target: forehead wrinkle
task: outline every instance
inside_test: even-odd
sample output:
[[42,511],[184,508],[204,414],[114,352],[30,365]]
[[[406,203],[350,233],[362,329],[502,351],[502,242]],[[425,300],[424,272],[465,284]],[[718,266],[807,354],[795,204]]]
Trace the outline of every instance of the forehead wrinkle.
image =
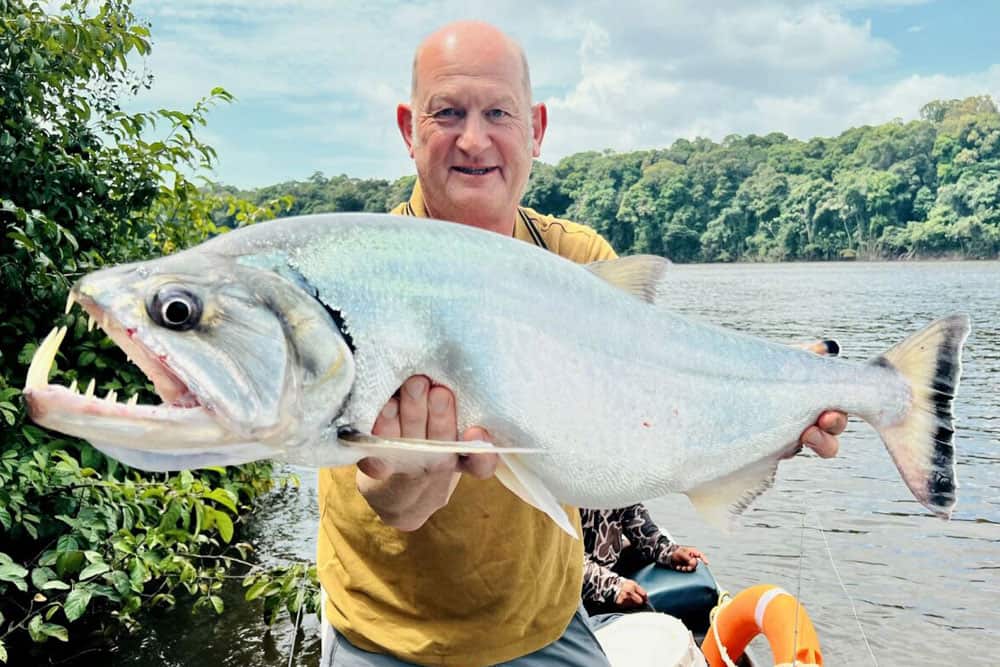
[[468,89],[459,86],[452,90],[447,90],[436,92],[430,95],[425,104],[428,108],[441,105],[458,106],[476,106],[491,107],[496,106],[516,108],[520,105],[515,96],[507,92],[491,91],[474,92]]

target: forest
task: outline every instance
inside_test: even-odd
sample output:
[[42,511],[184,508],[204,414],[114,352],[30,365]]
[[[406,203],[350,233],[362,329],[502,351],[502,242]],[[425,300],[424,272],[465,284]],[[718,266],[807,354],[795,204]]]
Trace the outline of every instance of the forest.
[[[851,128],[834,138],[793,139],[777,131],[766,135],[728,136],[719,143],[706,138],[680,139],[667,148],[628,152],[590,151],[573,154],[553,165],[537,161],[522,202],[536,210],[590,225],[606,237],[620,254],[652,253],[680,262],[859,260],[934,258],[993,258],[1000,254],[1000,111],[991,96],[977,96],[964,99],[930,101],[920,111],[920,120]],[[262,204],[288,195],[292,201],[284,215],[339,211],[383,212],[409,197],[413,176],[392,181],[314,174],[305,181],[290,181],[248,191],[218,185],[221,191]],[[236,221],[221,211],[217,223],[233,225]]]

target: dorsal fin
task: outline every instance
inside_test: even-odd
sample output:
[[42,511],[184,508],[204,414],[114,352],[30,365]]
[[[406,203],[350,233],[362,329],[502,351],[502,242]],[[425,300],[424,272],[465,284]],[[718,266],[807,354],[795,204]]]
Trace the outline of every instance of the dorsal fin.
[[670,261],[656,255],[634,255],[615,259],[588,263],[585,268],[610,284],[648,303],[655,304],[662,291],[663,280]]

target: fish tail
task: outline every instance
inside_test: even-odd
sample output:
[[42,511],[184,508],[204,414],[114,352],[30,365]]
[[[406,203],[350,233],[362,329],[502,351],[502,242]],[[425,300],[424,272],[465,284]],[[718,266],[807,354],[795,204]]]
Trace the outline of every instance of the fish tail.
[[971,329],[968,315],[954,315],[934,322],[872,361],[873,365],[892,368],[902,375],[910,385],[912,403],[903,420],[891,425],[881,425],[877,428],[905,483],[919,502],[938,515],[948,519],[956,500],[956,483],[953,417],[952,404],[957,391],[961,369],[961,349]]

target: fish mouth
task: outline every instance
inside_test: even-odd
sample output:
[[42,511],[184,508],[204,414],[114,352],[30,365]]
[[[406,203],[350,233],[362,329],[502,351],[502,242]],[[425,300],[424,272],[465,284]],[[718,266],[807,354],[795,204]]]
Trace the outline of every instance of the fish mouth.
[[[95,395],[95,382],[93,378],[81,394],[75,380],[68,386],[48,384],[48,376],[67,331],[66,327],[55,327],[37,348],[28,370],[23,393],[27,402],[31,418],[39,424],[66,433],[89,439],[96,437],[107,443],[133,444],[137,435],[148,436],[151,429],[166,426],[197,426],[202,436],[207,435],[203,429],[210,422],[215,423],[217,416],[184,380],[180,369],[171,367],[167,354],[154,352],[141,338],[138,327],[127,326],[114,319],[94,301],[74,290],[70,292],[65,311],[69,313],[74,303],[78,303],[89,315],[88,330],[98,326],[123,350],[128,358],[151,380],[162,403],[157,405],[139,404],[136,393],[123,403],[118,401],[117,391],[109,391],[103,399]],[[173,431],[168,435],[173,441],[184,440],[183,434]],[[138,424],[146,427],[137,429]]]

